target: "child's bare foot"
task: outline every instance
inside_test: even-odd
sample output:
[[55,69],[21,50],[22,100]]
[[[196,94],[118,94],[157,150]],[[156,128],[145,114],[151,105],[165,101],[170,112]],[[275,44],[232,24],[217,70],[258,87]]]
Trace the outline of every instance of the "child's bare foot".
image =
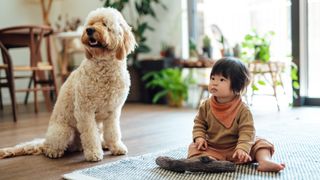
[[258,171],[267,172],[278,172],[284,169],[285,168],[285,164],[283,163],[277,163],[273,161],[269,160],[262,160],[264,161],[260,161],[257,169]]

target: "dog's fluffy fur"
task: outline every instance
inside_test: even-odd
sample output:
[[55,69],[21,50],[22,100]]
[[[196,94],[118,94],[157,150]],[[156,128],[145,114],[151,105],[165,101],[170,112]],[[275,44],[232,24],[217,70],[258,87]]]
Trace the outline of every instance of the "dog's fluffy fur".
[[99,8],[89,13],[87,18],[84,31],[81,40],[85,48],[86,58],[77,69],[73,71],[61,88],[59,95],[50,119],[48,128],[44,142],[40,140],[22,144],[13,147],[0,150],[0,158],[29,154],[40,154],[42,153],[51,158],[58,158],[62,156],[66,150],[83,150],[86,161],[98,161],[103,159],[103,152],[102,148],[108,148],[113,155],[121,155],[127,153],[127,148],[121,140],[121,134],[119,121],[122,107],[127,97],[130,84],[130,78],[127,69],[126,57],[130,52],[134,50],[136,43],[130,27],[119,12],[112,8]]

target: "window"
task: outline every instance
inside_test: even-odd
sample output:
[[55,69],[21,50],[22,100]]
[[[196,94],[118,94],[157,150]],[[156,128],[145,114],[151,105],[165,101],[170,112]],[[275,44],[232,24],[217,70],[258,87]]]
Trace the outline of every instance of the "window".
[[320,98],[320,87],[319,78],[320,56],[320,50],[319,52],[320,43],[320,0],[308,0],[308,6],[307,4],[308,10],[308,16],[307,14],[308,20],[308,73],[307,78],[308,76],[308,81],[307,96],[311,98]]
[[[259,35],[262,36],[268,32],[273,31],[274,35],[271,42],[271,61],[282,61],[286,63],[285,73],[283,77],[285,91],[285,95],[280,99],[287,104],[292,101],[292,88],[290,75],[291,51],[291,0],[235,0],[202,0],[197,2],[196,10],[197,12],[198,26],[202,25],[203,26],[194,28],[196,32],[196,41],[201,54],[202,38],[206,35],[208,36],[213,40],[212,59],[219,59],[222,55],[220,50],[224,48],[224,55],[237,55],[237,48],[243,42],[246,35],[256,30]],[[262,87],[259,91],[260,94],[270,94],[271,91],[269,87]],[[225,38],[224,44],[220,43],[221,35]],[[279,96],[284,94],[278,93]],[[201,31],[198,29],[204,29]],[[280,85],[279,88],[281,90]]]

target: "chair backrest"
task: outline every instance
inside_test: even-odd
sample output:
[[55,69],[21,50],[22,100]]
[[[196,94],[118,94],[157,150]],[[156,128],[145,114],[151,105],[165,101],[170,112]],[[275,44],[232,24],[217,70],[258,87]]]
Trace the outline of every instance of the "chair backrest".
[[3,68],[1,69],[6,69],[12,71],[12,63],[11,58],[8,51],[1,41],[0,42],[0,47],[2,56],[3,64],[1,67]]
[[29,47],[30,51],[30,65],[33,66],[37,66],[38,62],[42,61],[41,56],[41,45],[43,41],[43,39],[46,39],[47,47],[47,51],[48,61],[51,65],[52,63],[50,49],[50,35],[54,33],[52,28],[48,26],[26,25],[24,26],[16,26],[0,29],[0,40],[7,49],[14,48],[25,47]]

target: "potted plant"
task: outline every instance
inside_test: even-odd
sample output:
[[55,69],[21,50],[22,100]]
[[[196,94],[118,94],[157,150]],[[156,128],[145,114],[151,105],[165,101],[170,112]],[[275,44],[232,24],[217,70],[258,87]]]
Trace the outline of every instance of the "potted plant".
[[[259,69],[263,67],[263,66],[267,66],[269,65],[263,63],[269,63],[271,57],[270,52],[271,38],[274,34],[274,32],[270,31],[266,33],[262,36],[258,34],[257,30],[253,30],[252,32],[248,34],[244,37],[244,41],[241,44],[241,52],[240,56],[242,60],[248,63],[249,63],[249,69],[250,67],[250,63],[255,64],[254,60],[260,67]],[[256,83],[254,81],[251,86],[253,91],[258,91],[259,89]],[[256,82],[260,85],[265,86],[266,84],[265,80],[260,79]],[[252,70],[255,71],[261,71],[259,70]]]
[[189,54],[190,58],[195,58],[197,60],[199,56],[198,54],[197,47],[195,40],[191,39],[189,39]]
[[269,62],[270,58],[270,50],[271,38],[274,34],[274,32],[272,31],[267,32],[264,36],[260,36],[255,29],[253,32],[249,34],[246,35],[243,42],[242,43],[242,47],[241,58],[247,61],[259,61],[264,63]]
[[[246,35],[243,42],[242,41],[241,54],[241,59],[245,61],[250,64],[250,62],[260,64],[258,65],[264,66],[262,65],[269,67],[269,71],[271,71],[270,63],[270,59],[271,55],[270,52],[271,38],[276,34],[272,31],[270,31],[266,33],[262,36],[259,35],[256,30],[252,30],[254,31],[251,33]],[[291,75],[293,91],[293,99],[297,98],[296,92],[295,91],[300,88],[298,76],[298,69],[297,65],[292,62],[291,63]],[[259,89],[256,83],[259,85],[265,86],[267,81],[263,75],[264,78],[252,83],[251,87],[253,91],[258,91]],[[281,78],[280,77],[280,81],[279,81],[276,76],[274,71],[272,77],[276,78],[276,82],[270,83],[275,85],[276,86],[280,85],[284,86],[283,85]],[[259,73],[260,70],[262,74],[263,72],[262,68],[256,68],[256,71],[254,68],[255,73]],[[277,67],[281,70],[283,70],[283,68]]]
[[161,88],[161,90],[155,94],[152,100],[153,103],[156,103],[160,98],[165,97],[169,106],[178,107],[184,106],[183,105],[184,101],[187,100],[188,96],[188,85],[194,82],[194,80],[188,77],[183,77],[182,73],[182,69],[178,68],[167,68],[162,70],[150,72],[144,75],[143,78],[144,81],[147,81],[146,86],[148,88]]
[[220,48],[221,54],[222,57],[227,56],[233,56],[233,54],[232,47],[231,49],[229,43],[227,39],[222,32],[222,31],[219,27],[218,25],[214,24],[211,25],[211,30],[213,34],[213,36],[217,42],[219,42],[221,45],[221,50]]
[[205,35],[202,40],[203,42],[203,48],[202,46],[203,54],[205,55],[209,58],[211,58],[212,53],[211,40],[208,35]]
[[170,45],[166,44],[168,43],[162,42],[161,45],[161,49],[160,53],[161,57],[167,57],[174,58],[175,56],[175,50],[174,46]]

